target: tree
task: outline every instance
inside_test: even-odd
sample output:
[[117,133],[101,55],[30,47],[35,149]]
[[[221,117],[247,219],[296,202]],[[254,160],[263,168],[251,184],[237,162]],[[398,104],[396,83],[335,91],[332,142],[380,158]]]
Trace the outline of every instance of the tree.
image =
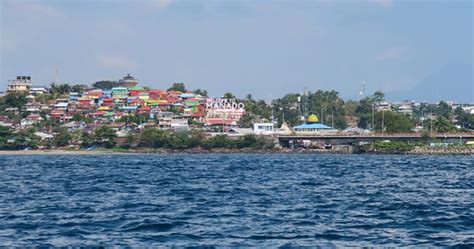
[[236,142],[236,147],[241,148],[254,148],[258,146],[258,141],[256,136],[252,134],[248,134],[240,138]]
[[50,86],[50,91],[52,95],[56,97],[61,96],[68,94],[71,90],[71,86],[70,85],[66,83],[60,84],[52,83]]
[[72,92],[78,92],[80,93],[85,91],[85,90],[84,86],[77,84],[76,84],[72,86],[71,89]]
[[237,123],[241,127],[249,128],[253,126],[253,119],[252,114],[251,114],[247,112],[241,117]]
[[53,96],[49,94],[36,94],[35,99],[36,102],[43,104],[48,104],[53,101],[55,100],[54,96]]
[[121,85],[116,81],[102,80],[104,81],[99,81],[95,82],[92,86],[95,88],[97,88],[103,90],[109,90],[115,87],[117,87]]
[[12,149],[22,149],[29,148],[36,149],[38,146],[40,139],[39,137],[34,134],[36,130],[34,128],[30,128],[32,129],[23,130],[17,133],[15,137],[14,136],[14,141],[12,145],[11,146]]
[[111,148],[116,144],[115,139],[117,136],[115,130],[109,126],[105,125],[102,125],[97,127],[94,133],[94,139],[96,143],[103,146],[107,148]]
[[199,131],[183,131],[181,132],[174,132],[170,134],[167,138],[166,148],[167,147],[173,149],[185,149],[199,147],[197,146],[201,145],[201,141],[204,139],[204,135]]
[[250,94],[248,94],[243,102],[245,106],[246,113],[247,115],[241,118],[241,124],[245,127],[250,127],[254,121],[261,121],[257,119],[265,119],[269,120],[271,119],[272,111],[272,106],[267,104],[264,100],[254,100]]
[[2,126],[0,126],[0,149],[7,149],[9,146],[7,142],[8,140],[12,135],[12,130],[10,128]]
[[373,94],[372,99],[375,103],[377,103],[381,102],[385,100],[385,94],[381,91],[377,91]]
[[223,96],[223,98],[230,99],[235,99],[236,98],[235,95],[229,92],[225,93]]
[[298,99],[300,96],[300,94],[291,93],[286,95],[282,98],[277,99],[272,102],[273,110],[274,108],[275,115],[278,119],[278,125],[281,126],[284,121],[288,123],[293,126],[299,124],[299,104]]
[[82,147],[86,147],[92,145],[94,143],[94,139],[92,135],[89,133],[85,131],[83,131],[80,138],[82,143],[81,144]]
[[345,102],[345,107],[347,115],[354,116],[356,116],[356,111],[358,104],[359,103],[353,100],[349,100]]
[[4,104],[8,109],[8,107],[21,108],[27,103],[27,98],[26,100],[27,93],[25,92],[18,92],[14,91],[16,92],[9,92],[4,98]]
[[126,122],[127,124],[131,123],[140,124],[147,122],[147,121],[149,118],[149,116],[145,114],[130,114],[126,116],[123,116],[117,121],[122,122]]
[[134,132],[130,131],[126,135],[124,143],[120,146],[127,149],[135,146],[137,141],[137,136]]
[[150,128],[142,131],[141,133],[138,137],[138,145],[144,147],[153,148],[157,148],[164,147],[166,143],[167,134],[168,133],[164,131],[156,128]]
[[86,116],[79,113],[77,113],[73,115],[72,120],[73,121],[82,121],[86,123],[89,123],[93,121],[93,119],[89,117],[86,117]]
[[375,131],[382,131],[382,123],[383,125],[384,131],[391,133],[404,132],[410,132],[414,125],[412,121],[408,116],[401,114],[389,111],[383,112],[377,112],[375,115]]
[[63,128],[61,128],[58,134],[55,135],[53,142],[54,145],[62,147],[68,145],[70,141],[72,138],[71,134],[69,133],[67,129]]
[[229,139],[227,135],[217,135],[205,140],[204,145],[204,147],[209,148],[229,148],[233,147],[234,143]]
[[446,118],[443,116],[436,116],[438,117],[434,120],[433,121],[433,127],[436,131],[441,132],[448,132],[455,129],[454,125]]
[[451,106],[449,106],[446,102],[442,101],[440,101],[437,106],[436,114],[445,117],[447,119],[449,119],[452,114],[452,110]]
[[206,90],[197,89],[193,92],[196,94],[206,97],[208,97],[208,91]]
[[355,112],[358,118],[358,127],[366,129],[373,126],[372,121],[372,115],[374,115],[374,102],[372,98],[367,97],[360,100],[358,105],[356,108]]
[[186,92],[186,88],[184,83],[173,83],[173,85],[169,88],[168,89],[169,91],[173,91]]

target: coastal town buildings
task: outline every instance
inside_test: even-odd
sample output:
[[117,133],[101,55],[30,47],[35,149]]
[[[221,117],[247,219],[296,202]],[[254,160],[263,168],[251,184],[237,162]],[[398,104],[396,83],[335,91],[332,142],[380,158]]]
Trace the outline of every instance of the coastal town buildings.
[[12,80],[9,80],[7,88],[7,92],[25,91],[29,91],[29,90],[32,85],[32,81],[31,76],[17,76],[16,79]]
[[[234,138],[249,135],[276,137],[282,135],[308,135],[312,136],[327,135],[366,135],[376,133],[372,125],[377,116],[375,112],[384,112],[386,119],[388,114],[407,117],[414,122],[411,132],[420,132],[428,127],[426,120],[434,121],[441,115],[431,112],[438,104],[418,103],[414,101],[391,102],[381,101],[371,104],[365,117],[368,125],[359,127],[355,116],[345,117],[346,126],[338,130],[334,128],[333,113],[324,115],[330,117],[321,122],[316,114],[323,114],[311,109],[312,114],[305,118],[299,102],[292,102],[278,108],[281,112],[279,117],[275,118],[272,103],[244,100],[229,98],[215,98],[204,96],[188,90],[177,91],[173,89],[153,89],[138,85],[138,80],[129,74],[119,81],[103,81],[110,83],[111,87],[93,87],[78,85],[64,92],[53,92],[60,84],[50,87],[32,86],[31,76],[19,76],[8,88],[8,94],[22,95],[24,99],[21,105],[5,106],[0,114],[0,126],[14,130],[16,134],[31,128],[38,132],[42,140],[48,140],[57,135],[62,129],[75,134],[93,134],[97,127],[104,125],[110,126],[123,141],[128,134],[152,128],[174,132],[197,130],[205,132],[206,136],[213,136],[225,134]],[[450,103],[443,104],[448,106],[453,114],[455,108],[467,114],[474,114],[474,105]],[[469,127],[456,115],[449,115],[449,121],[455,124],[458,129]],[[292,127],[286,118],[289,113],[298,113],[298,117],[293,117],[293,124],[303,121],[305,123]],[[254,111],[257,107],[268,112],[256,114]],[[246,110],[246,103],[251,107]],[[280,128],[275,127],[278,122]],[[77,143],[72,140],[70,144]]]

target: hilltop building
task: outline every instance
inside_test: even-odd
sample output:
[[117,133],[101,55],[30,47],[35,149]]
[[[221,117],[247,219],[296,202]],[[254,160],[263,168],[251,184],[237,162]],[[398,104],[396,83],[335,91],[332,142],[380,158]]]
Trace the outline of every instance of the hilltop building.
[[391,104],[389,102],[385,101],[382,101],[376,104],[376,110],[379,111],[391,111]]
[[32,83],[31,76],[16,76],[18,77],[14,80],[9,80],[8,86],[7,88],[7,92],[24,91],[29,91],[29,90],[32,85]]
[[126,74],[128,75],[119,80],[119,84],[122,86],[130,89],[134,87],[138,84],[138,79],[136,79],[132,76],[130,74]]
[[34,95],[41,94],[46,94],[48,91],[47,87],[43,86],[30,86],[29,91],[29,93]]

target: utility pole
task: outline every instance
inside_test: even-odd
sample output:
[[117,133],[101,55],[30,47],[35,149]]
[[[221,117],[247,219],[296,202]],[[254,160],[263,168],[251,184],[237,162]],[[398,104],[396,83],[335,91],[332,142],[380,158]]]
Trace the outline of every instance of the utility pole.
[[301,120],[302,114],[302,110],[301,97],[303,96],[299,96],[297,97],[298,107],[298,124],[302,124],[300,122]]
[[280,109],[282,112],[282,124],[285,123],[285,112],[283,107],[280,108]]
[[432,115],[432,111],[430,114],[430,136],[432,137],[433,136],[432,123],[432,117],[433,119]]
[[324,108],[322,108],[321,111],[322,115],[321,113],[321,124],[324,124]]
[[382,136],[384,136],[384,109],[382,112]]
[[422,115],[421,120],[421,124],[423,130],[424,128],[424,110],[422,106],[421,113],[421,117]]
[[375,132],[375,103],[373,103],[372,108],[372,127],[371,127],[373,132]]
[[332,116],[331,114],[332,120],[332,126],[334,129],[334,108],[332,111]]

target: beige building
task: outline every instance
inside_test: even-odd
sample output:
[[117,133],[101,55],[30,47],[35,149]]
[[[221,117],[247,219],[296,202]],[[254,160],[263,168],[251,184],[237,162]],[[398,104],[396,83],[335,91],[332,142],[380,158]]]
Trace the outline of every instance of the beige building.
[[30,88],[32,84],[31,76],[16,76],[18,77],[14,80],[9,80],[7,91],[7,92],[24,91],[29,91]]

